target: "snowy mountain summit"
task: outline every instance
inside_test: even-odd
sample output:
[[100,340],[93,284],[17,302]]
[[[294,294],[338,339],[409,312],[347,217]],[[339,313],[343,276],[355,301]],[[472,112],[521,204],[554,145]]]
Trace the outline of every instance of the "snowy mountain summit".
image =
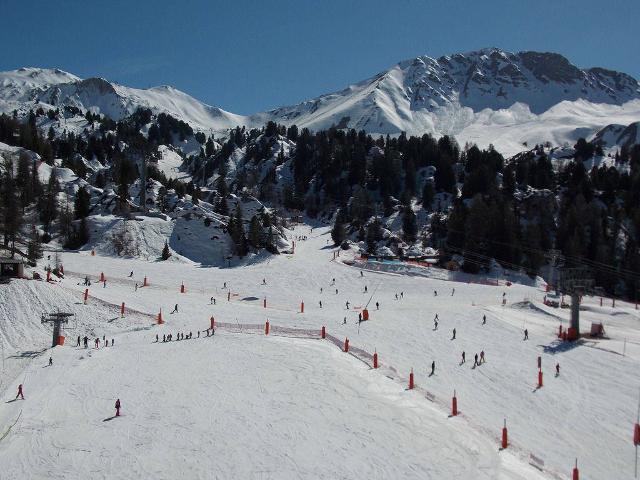
[[550,142],[559,145],[592,135],[611,123],[627,126],[640,118],[640,83],[627,74],[600,68],[580,69],[558,53],[524,52],[514,53],[492,48],[438,57],[422,56],[401,62],[369,79],[301,103],[247,116],[237,115],[203,103],[183,92],[168,86],[140,89],[127,87],[99,78],[82,79],[60,70],[25,68],[0,74],[0,111],[9,112],[16,110],[23,113],[36,106],[69,107],[106,115],[115,120],[122,119],[140,107],[149,109],[154,113],[167,113],[201,131],[221,131],[238,126],[259,127],[270,121],[317,130],[333,127],[362,129],[372,134],[453,135],[462,143],[469,141],[484,147],[491,143],[508,155],[522,150],[522,144]]
[[532,52],[509,53],[498,49],[486,49],[478,51],[435,58],[422,56],[399,63],[391,69],[341,91],[323,96],[294,106],[277,109],[269,112],[280,120],[316,129],[327,128],[332,125],[362,129],[378,133],[396,133],[402,131],[415,134],[444,132],[456,134],[473,120],[473,113],[487,109],[494,110],[509,109],[518,104],[526,105],[530,113],[539,115],[561,102],[581,100],[596,104],[620,105],[640,98],[640,86],[637,80],[626,74],[600,68],[580,69],[559,54]]

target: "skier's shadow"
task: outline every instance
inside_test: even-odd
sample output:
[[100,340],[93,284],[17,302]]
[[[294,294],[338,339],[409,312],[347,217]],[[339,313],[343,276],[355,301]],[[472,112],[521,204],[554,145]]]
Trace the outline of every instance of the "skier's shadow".
[[115,414],[114,416],[108,417],[104,419],[103,418],[103,422],[111,421],[112,420],[116,418]]
[[5,403],[9,404],[7,403],[12,403],[18,400],[18,398],[16,398],[5,402]]

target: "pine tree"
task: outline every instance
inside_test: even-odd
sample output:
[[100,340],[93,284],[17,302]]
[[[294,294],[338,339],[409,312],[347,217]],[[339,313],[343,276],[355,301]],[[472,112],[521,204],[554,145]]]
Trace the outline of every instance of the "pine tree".
[[169,248],[168,243],[165,239],[165,243],[164,246],[162,250],[161,256],[162,260],[167,260],[171,255],[170,249]]
[[23,216],[19,207],[19,200],[16,182],[13,176],[13,163],[7,160],[4,165],[5,171],[2,180],[1,196],[2,202],[2,229],[4,236],[4,247],[11,245],[11,252],[12,258],[15,254],[15,244],[18,234],[23,222]]
[[250,223],[249,232],[249,243],[255,248],[262,248],[262,230],[258,218],[254,215],[251,219]]
[[75,198],[74,203],[74,210],[76,219],[83,219],[89,215],[90,205],[90,196],[85,187],[81,187],[78,191]]
[[435,190],[433,185],[431,181],[427,181],[423,187],[422,196],[422,205],[425,210],[430,210],[435,196]]
[[331,232],[331,236],[336,246],[341,245],[346,238],[345,216],[344,211],[341,207],[337,212],[335,222],[333,228]]
[[410,205],[406,205],[404,209],[403,216],[403,234],[404,238],[407,243],[412,243],[416,241],[418,231],[416,219],[416,215]]
[[34,225],[31,230],[30,236],[27,245],[27,256],[33,266],[35,262],[43,256],[42,249],[42,245],[40,240],[40,236],[38,232]]

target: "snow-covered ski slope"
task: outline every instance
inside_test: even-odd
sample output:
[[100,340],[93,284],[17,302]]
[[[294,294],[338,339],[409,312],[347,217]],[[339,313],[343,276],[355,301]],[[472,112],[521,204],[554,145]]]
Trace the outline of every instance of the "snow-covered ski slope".
[[[35,284],[38,289],[51,288],[80,300],[84,287],[77,284],[89,273],[94,281],[104,271],[108,287],[92,284],[88,306],[77,305],[78,311],[100,308],[89,333],[101,335],[100,321],[117,346],[86,350],[68,346],[53,349],[54,367],[45,367],[49,351],[32,359],[25,371],[3,386],[3,402],[13,400],[18,383],[24,383],[26,400],[0,404],[0,437],[15,422],[0,444],[0,463],[10,476],[26,470],[35,478],[128,478],[135,477],[173,478],[177,475],[194,478],[568,478],[577,456],[583,478],[632,478],[635,452],[631,439],[640,382],[640,315],[633,305],[585,298],[582,329],[587,332],[592,321],[604,322],[610,340],[584,340],[579,344],[559,344],[555,336],[561,320],[566,327],[569,311],[543,307],[541,287],[479,285],[405,275],[359,270],[334,260],[327,229],[300,226],[292,233],[310,238],[296,243],[295,255],[281,255],[264,262],[237,268],[204,268],[196,264],[115,259],[82,252],[61,254],[67,277],[58,285]],[[259,325],[255,328],[219,328],[214,338],[206,337],[155,345],[155,335],[204,330],[213,315],[219,323]],[[371,353],[378,351],[381,368],[377,370],[318,336],[323,325],[329,334]],[[108,321],[123,300],[129,308],[155,315],[161,307],[166,324],[152,327],[150,317],[133,316],[118,320],[118,333]],[[318,333],[315,338],[265,335],[262,326],[268,318],[272,326],[294,327]],[[34,345],[22,344],[24,350],[46,347],[47,335],[33,315]],[[501,427],[506,417],[510,448],[499,452]],[[117,397],[123,402],[123,417],[108,421]],[[451,398],[455,389],[461,416],[449,419]],[[542,356],[544,387],[537,389],[537,356]],[[358,314],[368,301],[371,320],[357,325]],[[473,369],[473,354],[485,351],[486,363]],[[412,367],[418,389],[407,391],[407,380]],[[150,285],[134,291],[146,275]],[[560,362],[561,376],[553,377],[556,362]],[[467,363],[460,365],[461,351],[466,351]],[[432,360],[436,362],[435,376],[429,376]],[[440,320],[436,331],[432,321],[437,312]],[[523,341],[523,328],[529,331],[529,341]],[[169,314],[177,303],[180,313]],[[530,466],[532,459],[543,471]]]

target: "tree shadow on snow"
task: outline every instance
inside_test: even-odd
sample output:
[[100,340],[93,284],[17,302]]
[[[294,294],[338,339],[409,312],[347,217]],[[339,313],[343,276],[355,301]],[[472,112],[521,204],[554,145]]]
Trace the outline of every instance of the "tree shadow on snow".
[[38,350],[26,351],[20,352],[14,355],[9,356],[8,358],[34,358],[40,355],[46,351],[48,349],[44,348],[42,350]]
[[569,351],[585,343],[580,340],[570,342],[566,341],[557,340],[548,345],[540,345],[543,349],[544,353],[555,354]]

